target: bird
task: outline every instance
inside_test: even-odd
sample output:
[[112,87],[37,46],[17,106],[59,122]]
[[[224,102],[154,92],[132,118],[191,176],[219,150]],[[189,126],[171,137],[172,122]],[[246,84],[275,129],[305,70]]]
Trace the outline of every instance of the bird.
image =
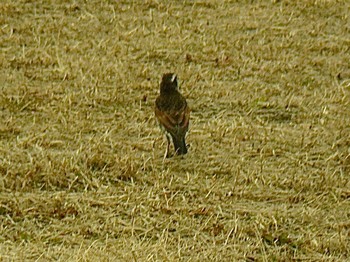
[[164,159],[169,157],[169,150],[172,140],[176,155],[185,155],[188,151],[187,146],[185,141],[185,137],[189,127],[190,113],[190,109],[185,98],[179,91],[177,76],[175,73],[164,73],[160,85],[160,93],[155,102],[155,115],[160,127],[165,133],[167,140],[167,148],[164,157]]

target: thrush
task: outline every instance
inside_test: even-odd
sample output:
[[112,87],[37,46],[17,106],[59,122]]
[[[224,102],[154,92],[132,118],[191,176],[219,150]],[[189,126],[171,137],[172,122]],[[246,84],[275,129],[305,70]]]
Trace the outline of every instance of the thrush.
[[189,126],[190,110],[187,104],[186,99],[180,94],[177,79],[177,75],[172,73],[167,73],[162,76],[160,87],[160,94],[157,98],[155,102],[155,115],[157,119],[162,130],[165,132],[167,140],[167,147],[165,155],[167,157],[169,157],[169,151],[172,140],[174,147],[176,155],[182,155],[187,153],[187,146],[185,141],[185,137]]

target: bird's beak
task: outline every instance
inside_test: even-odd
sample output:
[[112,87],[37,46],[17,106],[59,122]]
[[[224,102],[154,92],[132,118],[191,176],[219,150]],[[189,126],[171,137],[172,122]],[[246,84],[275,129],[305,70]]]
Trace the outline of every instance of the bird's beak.
[[175,74],[174,73],[171,79],[172,83],[173,82],[177,79],[177,75]]

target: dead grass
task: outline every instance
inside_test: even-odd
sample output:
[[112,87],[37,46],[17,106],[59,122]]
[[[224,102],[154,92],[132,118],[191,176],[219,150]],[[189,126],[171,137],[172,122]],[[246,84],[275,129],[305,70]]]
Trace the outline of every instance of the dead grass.
[[[41,1],[8,1],[0,3],[0,78],[2,83],[0,97],[0,261],[304,261],[344,261],[350,259],[350,139],[350,107],[349,102],[350,80],[350,22],[348,1],[176,1],[170,3],[158,1]],[[153,105],[161,75],[169,71],[177,72],[183,91],[192,109],[189,154],[182,159],[177,157],[161,161],[166,145],[153,117]]]

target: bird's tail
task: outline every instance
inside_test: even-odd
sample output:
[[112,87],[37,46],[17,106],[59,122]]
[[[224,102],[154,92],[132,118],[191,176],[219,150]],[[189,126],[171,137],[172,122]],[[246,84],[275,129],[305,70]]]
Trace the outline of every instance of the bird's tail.
[[185,142],[185,138],[183,137],[178,138],[174,137],[173,138],[173,142],[176,154],[181,155],[183,155],[187,153],[187,147]]

